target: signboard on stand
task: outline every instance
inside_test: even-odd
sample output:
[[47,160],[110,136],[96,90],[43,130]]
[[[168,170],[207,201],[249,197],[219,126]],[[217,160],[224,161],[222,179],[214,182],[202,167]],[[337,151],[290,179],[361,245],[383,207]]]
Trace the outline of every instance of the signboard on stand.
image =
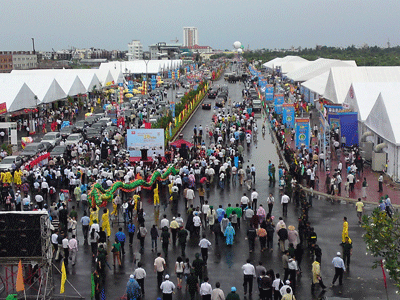
[[284,94],[275,94],[274,97],[275,112],[278,114],[282,114],[282,106],[284,103]]
[[141,157],[141,149],[148,149],[147,155],[151,156],[154,154],[164,156],[164,129],[127,129],[127,147],[131,158],[132,157]]
[[288,104],[286,103],[282,105],[282,112],[283,116],[282,121],[288,128],[294,128],[295,122],[295,113],[294,104]]
[[269,101],[273,101],[274,90],[274,86],[271,84],[267,84],[265,87],[265,95],[266,99],[264,100]]
[[295,121],[295,148],[299,148],[303,145],[308,149],[310,146],[310,125],[309,118],[296,118]]

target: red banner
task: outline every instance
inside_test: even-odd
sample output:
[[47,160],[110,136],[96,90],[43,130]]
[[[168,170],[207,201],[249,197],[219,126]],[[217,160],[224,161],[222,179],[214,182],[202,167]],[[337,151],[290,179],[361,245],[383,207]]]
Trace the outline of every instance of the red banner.
[[7,109],[5,101],[4,103],[0,103],[0,114],[2,114],[7,113]]

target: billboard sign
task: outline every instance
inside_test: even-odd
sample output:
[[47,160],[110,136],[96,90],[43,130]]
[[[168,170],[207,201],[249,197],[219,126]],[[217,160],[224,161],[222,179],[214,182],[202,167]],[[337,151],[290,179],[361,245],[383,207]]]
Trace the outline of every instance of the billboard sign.
[[303,146],[304,144],[307,149],[310,147],[310,125],[309,118],[296,118],[295,121],[295,148],[300,148],[302,144]]
[[148,149],[147,155],[150,156],[154,154],[164,156],[164,129],[127,129],[127,147],[131,158],[132,157],[141,157],[141,149]]

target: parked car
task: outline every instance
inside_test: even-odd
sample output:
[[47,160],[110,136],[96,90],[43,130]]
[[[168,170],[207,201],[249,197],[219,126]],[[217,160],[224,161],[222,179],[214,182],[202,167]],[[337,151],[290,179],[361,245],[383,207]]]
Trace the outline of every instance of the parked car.
[[78,144],[78,143],[83,141],[83,137],[81,133],[74,133],[70,135],[69,135],[65,142],[65,145],[69,145]]
[[215,99],[217,96],[218,95],[218,91],[216,90],[211,90],[208,94],[208,98],[211,99]]
[[85,140],[89,140],[88,141],[97,145],[100,145],[102,138],[102,130],[98,128],[94,128],[90,127],[85,130],[84,135]]
[[67,127],[63,127],[60,131],[61,137],[62,139],[66,139],[70,134],[72,134],[75,129],[75,126],[65,126]]
[[0,171],[11,171],[13,170],[13,166],[15,163],[15,168],[17,169],[22,165],[23,161],[22,157],[20,156],[5,156],[0,163]]
[[111,138],[115,137],[114,136],[118,131],[118,127],[113,125],[112,126],[108,126],[104,129],[103,134],[108,133],[108,137]]
[[67,147],[64,145],[60,146],[56,146],[50,153],[50,157],[54,158],[55,157],[61,157],[61,155],[65,156],[67,152]]
[[32,157],[33,156],[37,155],[37,154],[46,150],[46,147],[44,143],[39,142],[35,142],[27,145],[23,151],[21,152],[21,156],[22,156],[26,159],[28,159]]
[[184,93],[182,92],[177,92],[175,97],[177,98],[175,99],[179,99],[183,97],[184,95]]
[[45,151],[49,152],[54,148],[53,144],[48,141],[41,141],[41,143],[43,143],[45,147]]
[[222,98],[218,98],[215,103],[215,106],[218,107],[222,108],[224,106],[225,102],[226,101]]
[[53,147],[57,145],[61,140],[61,134],[58,132],[48,132],[48,133],[44,135],[41,141],[43,142],[47,142],[51,143]]
[[202,109],[211,110],[211,101],[204,101],[202,105]]
[[106,126],[107,128],[107,124],[104,122],[97,122],[93,124],[92,124],[90,128],[92,128],[96,129],[101,132],[103,131]]
[[83,131],[83,130],[91,124],[85,120],[81,120],[77,121],[74,125],[75,129],[74,127],[74,133],[78,133]]
[[101,123],[106,123],[106,126],[111,126],[113,124],[111,118],[107,117],[104,117],[100,119],[96,122]]
[[261,100],[253,100],[252,103],[252,110],[255,112],[261,112],[262,108],[262,105]]

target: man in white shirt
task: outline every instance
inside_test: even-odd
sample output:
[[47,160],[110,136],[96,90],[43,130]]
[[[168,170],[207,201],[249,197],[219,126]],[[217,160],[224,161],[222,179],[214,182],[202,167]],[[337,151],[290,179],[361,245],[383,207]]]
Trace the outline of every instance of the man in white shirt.
[[165,280],[160,286],[161,291],[162,289],[163,296],[163,300],[172,300],[172,295],[173,291],[175,288],[175,286],[173,282],[169,281],[169,274],[165,275]]
[[73,266],[75,265],[76,261],[76,257],[78,250],[78,245],[75,234],[74,236],[73,234],[72,237],[68,242],[69,249],[71,256],[71,261]]
[[187,203],[187,207],[185,208],[189,208],[191,204],[192,205],[193,205],[193,201],[195,196],[193,189],[189,188],[188,188],[186,193],[187,201],[188,199]]
[[194,212],[193,222],[194,224],[194,234],[197,236],[201,235],[200,234],[201,220],[198,214],[198,212]]
[[257,209],[257,203],[258,195],[259,195],[257,191],[256,193],[256,189],[253,189],[253,193],[252,191],[251,197],[252,209],[255,210]]
[[244,276],[244,284],[243,282],[244,290],[244,295],[248,294],[247,293],[247,286],[249,286],[249,293],[250,297],[252,295],[253,279],[254,278],[256,278],[255,267],[250,263],[250,259],[247,259],[246,264],[243,265],[242,268]]
[[281,201],[283,212],[283,216],[286,217],[287,217],[287,210],[288,204],[290,200],[289,196],[284,193],[282,196]]
[[202,300],[209,300],[211,299],[211,295],[213,291],[212,288],[211,284],[208,283],[209,279],[208,277],[205,277],[203,282],[200,287],[200,294],[202,298]]
[[160,229],[163,229],[165,227],[169,228],[169,220],[168,220],[166,215],[164,214],[163,218],[160,222]]
[[208,254],[208,248],[211,247],[211,242],[207,239],[205,234],[203,232],[202,238],[199,243],[199,245],[201,249],[202,258],[205,264],[205,266],[207,266]]
[[43,202],[44,200],[41,194],[37,194],[36,196],[35,194],[35,200],[40,209],[42,209],[43,205]]
[[202,207],[203,223],[203,227],[204,229],[207,223],[207,214],[210,208],[209,203],[208,205],[208,201],[205,201],[205,205],[204,203]]
[[[154,261],[154,270],[157,274],[157,278],[158,286],[160,286],[160,289],[162,289],[161,285],[162,281],[162,277],[166,263],[164,259],[163,257],[162,259],[161,253],[157,253],[157,257]],[[166,275],[165,278],[166,280],[168,275]],[[172,291],[171,292],[172,294]]]
[[241,202],[242,213],[243,213],[245,208],[249,205],[250,200],[249,199],[246,195],[246,194],[245,192],[241,198],[240,202]]
[[134,277],[138,283],[140,285],[141,289],[142,296],[144,296],[145,292],[144,291],[144,279],[145,279],[147,275],[145,270],[142,267],[142,263],[140,262],[139,261],[138,266],[133,273]]

